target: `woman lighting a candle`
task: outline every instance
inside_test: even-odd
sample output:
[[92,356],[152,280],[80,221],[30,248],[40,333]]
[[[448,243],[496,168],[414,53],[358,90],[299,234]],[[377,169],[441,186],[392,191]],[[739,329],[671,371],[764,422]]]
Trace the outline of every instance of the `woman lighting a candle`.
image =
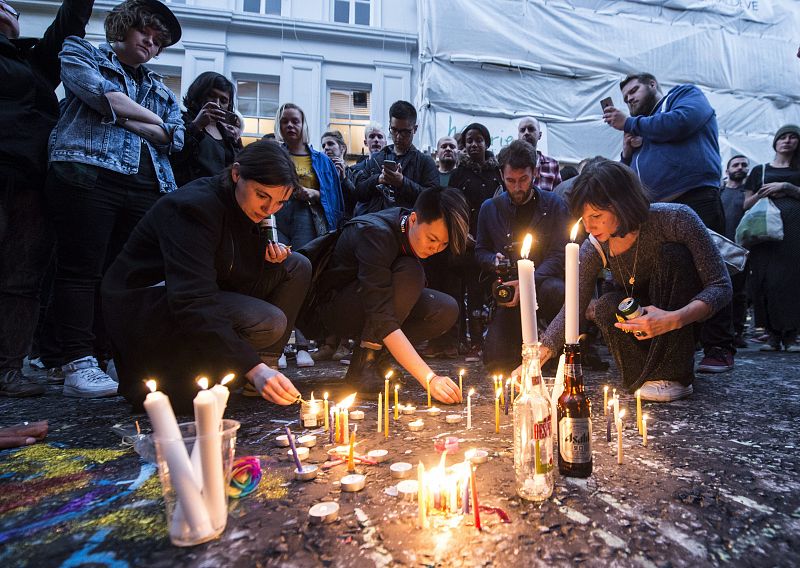
[[[586,230],[592,235],[580,247],[580,309],[598,325],[622,375],[622,383],[631,393],[640,388],[643,400],[667,402],[691,395],[694,370],[695,324],[705,320],[728,303],[732,295],[730,278],[719,253],[698,216],[686,206],[673,204],[650,204],[635,173],[623,164],[606,160],[599,160],[588,165],[576,180],[570,206],[575,218],[582,217]],[[563,307],[542,338],[541,363],[557,354],[564,342],[564,311]],[[591,303],[596,276],[603,267],[609,268],[613,277],[613,288]],[[631,313],[624,301],[634,298],[642,308],[641,314]]]

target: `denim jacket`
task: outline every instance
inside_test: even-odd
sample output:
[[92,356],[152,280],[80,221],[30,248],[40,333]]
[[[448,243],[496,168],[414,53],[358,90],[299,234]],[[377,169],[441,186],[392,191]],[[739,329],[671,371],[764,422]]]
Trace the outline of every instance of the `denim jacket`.
[[[183,146],[185,129],[178,100],[155,72],[146,68],[141,86],[127,76],[109,44],[101,44],[98,49],[84,39],[72,36],[65,40],[61,54],[61,77],[67,97],[62,101],[59,121],[50,136],[49,161],[79,162],[96,166],[127,175],[138,173],[141,148],[149,150],[162,194],[177,188],[168,157],[170,153],[179,151]],[[170,140],[166,145],[156,145],[115,124],[117,117],[104,93],[110,92],[123,92],[136,102],[161,117]]]

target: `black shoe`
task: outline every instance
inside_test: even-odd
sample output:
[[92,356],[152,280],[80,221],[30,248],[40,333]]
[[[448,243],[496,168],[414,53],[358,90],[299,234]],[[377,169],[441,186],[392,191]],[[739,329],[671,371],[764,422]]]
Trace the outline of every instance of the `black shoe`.
[[45,390],[43,386],[30,380],[22,374],[21,370],[17,369],[5,369],[0,372],[0,396],[17,397],[17,398],[35,396],[44,394]]
[[357,345],[354,349],[345,378],[346,383],[356,389],[359,394],[369,395],[373,395],[384,392],[384,374],[381,372],[380,361],[383,349],[379,350],[368,349]]

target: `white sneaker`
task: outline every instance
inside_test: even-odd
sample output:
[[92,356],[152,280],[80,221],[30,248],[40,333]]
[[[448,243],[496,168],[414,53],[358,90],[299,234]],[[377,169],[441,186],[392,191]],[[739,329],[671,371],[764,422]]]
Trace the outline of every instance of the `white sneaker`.
[[315,364],[314,360],[306,350],[299,350],[296,355],[296,363],[297,367],[313,367]]
[[287,364],[286,354],[282,354],[278,360],[278,368],[281,369],[286,369],[288,365]]
[[65,381],[62,394],[69,397],[94,398],[116,396],[118,386],[116,382],[99,368],[97,360],[93,356],[88,356],[69,363],[63,366]]
[[642,400],[657,402],[668,402],[678,400],[687,397],[693,393],[693,385],[685,386],[677,382],[662,380],[648,381],[643,384],[640,389],[640,395]]

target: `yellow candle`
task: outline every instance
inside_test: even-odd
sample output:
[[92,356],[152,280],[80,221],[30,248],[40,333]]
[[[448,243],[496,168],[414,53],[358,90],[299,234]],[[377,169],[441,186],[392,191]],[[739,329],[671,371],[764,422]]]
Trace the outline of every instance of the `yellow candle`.
[[389,432],[389,381],[393,373],[391,370],[386,373],[385,378],[384,411],[384,421],[385,431],[384,429],[385,438],[388,438]]
[[608,415],[608,392],[609,388],[606,384],[606,386],[604,386],[604,404],[603,402],[604,408],[604,415]]
[[433,372],[429,372],[426,378],[427,404],[428,408],[430,408],[432,404],[431,403],[431,398],[430,385],[431,379],[435,376]]
[[382,428],[382,418],[383,414],[382,401],[382,393],[378,393],[378,411],[377,428],[377,432],[381,434]]
[[496,389],[495,406],[495,432],[499,434],[500,420],[500,389]]
[[619,413],[619,417],[616,422],[618,443],[617,441],[617,462],[619,465],[623,464],[623,447],[622,440],[623,418],[625,411],[621,410]]
[[642,416],[642,430],[643,446],[647,447],[647,421],[648,417],[646,414]]
[[339,443],[340,437],[340,412],[337,406],[335,409],[334,424],[334,438],[337,444]]
[[640,434],[642,433],[642,404],[640,391],[638,388],[635,393],[636,399],[636,408],[637,416],[636,414],[637,427]]
[[427,506],[426,500],[425,481],[425,466],[419,461],[418,468],[418,520],[420,528],[428,528],[427,514],[426,510]]
[[324,394],[324,429],[326,432],[329,431],[330,426],[329,421],[329,411],[328,394],[326,391]]
[[501,400],[500,401],[503,406],[505,406],[505,402],[504,385],[503,377],[504,376],[500,375],[498,381],[498,387],[500,390],[500,396]]
[[397,420],[399,419],[399,407],[398,396],[399,386],[397,383],[394,388],[394,419]]
[[348,471],[353,472],[355,471],[354,460],[354,447],[357,429],[357,425],[354,425],[352,434],[350,437],[350,442],[348,458]]

